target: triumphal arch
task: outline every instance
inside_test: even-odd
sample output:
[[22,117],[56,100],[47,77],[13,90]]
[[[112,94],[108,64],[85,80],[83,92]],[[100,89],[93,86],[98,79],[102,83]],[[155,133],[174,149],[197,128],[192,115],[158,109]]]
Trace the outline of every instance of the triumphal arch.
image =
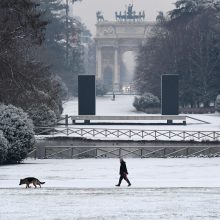
[[108,89],[112,91],[120,91],[123,84],[123,80],[121,76],[121,71],[122,57],[125,52],[130,51],[137,53],[140,45],[143,44],[150,35],[154,23],[145,21],[145,13],[144,11],[137,13],[133,10],[133,5],[129,5],[127,10],[123,12],[115,12],[115,21],[106,21],[100,11],[97,12],[96,37],[95,36],[96,44],[96,77],[102,81],[109,86]]

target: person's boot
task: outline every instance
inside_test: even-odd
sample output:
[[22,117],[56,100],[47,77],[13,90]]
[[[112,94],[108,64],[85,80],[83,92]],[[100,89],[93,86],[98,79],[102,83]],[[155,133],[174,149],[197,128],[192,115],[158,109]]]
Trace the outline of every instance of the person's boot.
[[120,176],[118,184],[114,186],[120,187],[121,181],[122,183],[122,178]]
[[129,180],[127,178],[128,187],[132,185],[131,184]]

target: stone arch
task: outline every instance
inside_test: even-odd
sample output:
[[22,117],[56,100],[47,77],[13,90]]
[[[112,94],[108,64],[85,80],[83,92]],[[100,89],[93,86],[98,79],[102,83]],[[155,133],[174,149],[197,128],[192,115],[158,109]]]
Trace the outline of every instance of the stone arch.
[[[121,84],[126,83],[128,83],[132,81],[134,76],[135,67],[135,63],[137,54],[135,50],[129,49],[125,50],[124,49],[121,53],[121,65],[120,74]],[[132,67],[133,69],[130,68]],[[129,60],[126,60],[127,59]]]
[[[155,23],[147,22],[113,22],[103,21],[105,22],[100,22],[96,24],[96,28],[97,28],[95,40],[96,40],[96,66],[97,70],[96,74],[98,79],[103,79],[103,75],[105,71],[106,64],[110,64],[113,73],[112,86],[113,91],[120,91],[122,83],[123,83],[121,77],[120,78],[121,63],[123,51],[128,51],[130,50],[135,52],[138,51],[139,46],[145,42],[150,34],[151,30]],[[108,57],[106,54],[106,48],[111,52],[111,56]]]

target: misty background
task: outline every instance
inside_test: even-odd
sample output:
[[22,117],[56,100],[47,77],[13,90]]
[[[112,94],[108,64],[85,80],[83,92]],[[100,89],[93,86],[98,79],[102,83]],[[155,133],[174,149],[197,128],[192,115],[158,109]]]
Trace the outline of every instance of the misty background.
[[[92,34],[94,38],[96,34],[96,29],[95,25],[97,21],[96,18],[96,12],[101,11],[104,16],[104,19],[108,21],[115,21],[115,11],[122,11],[127,10],[127,5],[134,3],[134,10],[139,11],[145,11],[146,17],[146,21],[155,21],[157,15],[160,10],[166,13],[174,8],[174,0],[116,0],[111,1],[105,0],[84,0],[80,2],[76,2],[74,5],[70,5],[70,13],[74,16],[80,17],[80,20],[85,24]],[[135,66],[135,62],[136,56],[133,52],[126,52],[123,57],[123,61],[126,66],[128,78],[133,78]]]
[[174,0],[123,0],[115,0],[111,1],[107,0],[84,0],[80,2],[76,2],[73,6],[71,4],[70,7],[72,15],[80,17],[82,21],[87,27],[91,32],[94,36],[96,31],[95,27],[96,21],[96,12],[100,10],[103,13],[105,20],[112,21],[116,20],[115,19],[115,11],[123,11],[127,8],[125,7],[133,2],[134,6],[134,10],[140,11],[145,10],[146,17],[146,21],[155,21],[156,17],[157,16],[159,11],[168,12],[168,11],[173,9],[174,7]]

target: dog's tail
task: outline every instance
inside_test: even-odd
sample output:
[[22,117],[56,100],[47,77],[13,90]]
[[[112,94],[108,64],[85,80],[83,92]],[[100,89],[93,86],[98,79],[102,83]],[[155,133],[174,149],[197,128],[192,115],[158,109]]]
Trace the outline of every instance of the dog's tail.
[[45,184],[45,182],[40,182],[40,184]]

